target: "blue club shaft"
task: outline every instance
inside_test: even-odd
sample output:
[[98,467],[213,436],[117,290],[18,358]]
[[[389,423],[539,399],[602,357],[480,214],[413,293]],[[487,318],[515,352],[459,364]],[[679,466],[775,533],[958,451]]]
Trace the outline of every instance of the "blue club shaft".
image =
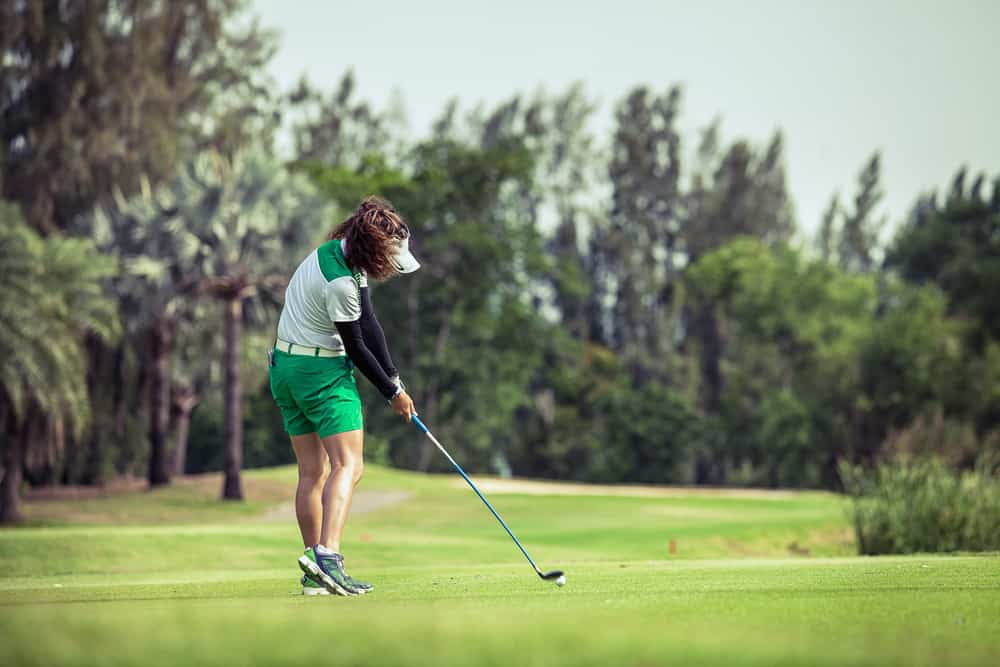
[[423,423],[416,415],[411,415],[412,421],[420,430],[424,432],[453,465],[458,472],[487,507],[502,526],[521,551],[525,557],[537,573],[542,574],[528,553],[501,517],[479,490],[457,462],[451,456]]

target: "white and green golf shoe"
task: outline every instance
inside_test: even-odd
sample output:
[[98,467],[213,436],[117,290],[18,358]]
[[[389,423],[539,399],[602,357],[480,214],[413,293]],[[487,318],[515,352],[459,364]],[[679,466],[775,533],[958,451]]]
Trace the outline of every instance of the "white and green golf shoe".
[[302,594],[308,596],[327,595],[331,594],[325,587],[309,578],[308,576],[303,575],[301,579]]

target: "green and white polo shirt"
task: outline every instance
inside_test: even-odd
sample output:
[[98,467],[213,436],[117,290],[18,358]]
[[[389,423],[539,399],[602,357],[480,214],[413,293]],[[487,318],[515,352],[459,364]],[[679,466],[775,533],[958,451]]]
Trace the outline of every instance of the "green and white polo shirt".
[[308,347],[319,347],[331,350],[344,350],[344,345],[333,323],[355,321],[361,317],[360,289],[367,286],[367,279],[363,273],[352,271],[347,265],[341,240],[331,240],[314,250],[299,266],[293,275],[286,290],[284,307],[279,320],[277,334],[279,339]]

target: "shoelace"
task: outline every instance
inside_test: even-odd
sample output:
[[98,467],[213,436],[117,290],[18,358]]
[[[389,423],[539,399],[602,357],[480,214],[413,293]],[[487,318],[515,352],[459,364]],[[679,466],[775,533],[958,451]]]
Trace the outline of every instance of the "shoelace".
[[[318,562],[325,571],[331,569],[335,570],[347,577],[347,573],[343,568],[343,560],[338,558],[335,556],[326,556],[318,555]],[[332,569],[328,566],[324,567],[323,565],[324,561],[332,562],[333,565]]]

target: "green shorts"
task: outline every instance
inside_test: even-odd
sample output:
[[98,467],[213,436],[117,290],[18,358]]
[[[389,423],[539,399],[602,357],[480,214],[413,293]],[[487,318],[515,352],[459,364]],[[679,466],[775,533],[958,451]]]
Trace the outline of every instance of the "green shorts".
[[272,395],[282,414],[286,432],[293,436],[316,432],[321,438],[334,434],[363,428],[361,403],[353,373],[353,364],[346,356],[334,357],[318,357],[291,355],[279,350],[273,350],[273,364],[270,368],[270,386]]

